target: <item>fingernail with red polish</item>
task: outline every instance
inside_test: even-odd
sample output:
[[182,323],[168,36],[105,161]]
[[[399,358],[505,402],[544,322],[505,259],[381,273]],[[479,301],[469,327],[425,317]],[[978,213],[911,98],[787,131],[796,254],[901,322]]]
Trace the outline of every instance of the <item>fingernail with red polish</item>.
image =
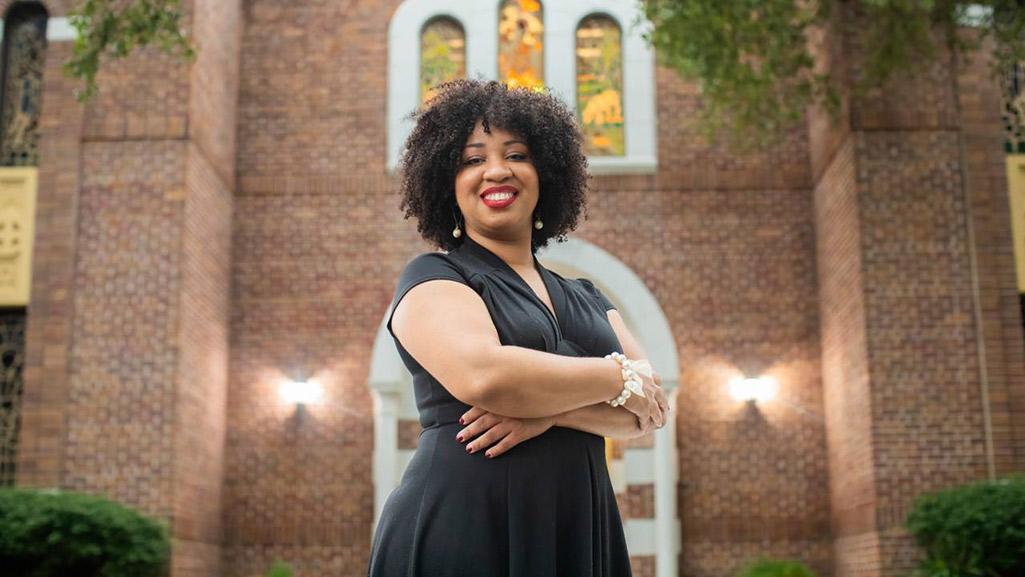
[[459,422],[461,424],[465,424],[464,419],[465,418],[460,417]]
[[468,447],[467,445],[466,450],[468,453],[473,453],[473,449],[469,446]]
[[489,452],[486,453],[487,458],[489,458],[489,459],[493,457],[493,455]]
[[462,442],[463,440],[463,439],[462,435],[457,435],[456,439],[458,440],[456,441]]

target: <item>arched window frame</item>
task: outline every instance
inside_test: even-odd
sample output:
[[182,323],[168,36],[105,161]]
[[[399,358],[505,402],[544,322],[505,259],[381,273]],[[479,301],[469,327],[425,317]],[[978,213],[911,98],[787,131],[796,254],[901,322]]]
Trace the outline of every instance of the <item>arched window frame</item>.
[[[635,3],[628,0],[550,0],[543,3],[545,32],[544,71],[547,86],[575,110],[576,106],[576,29],[586,16],[601,14],[614,19],[622,30],[623,98],[626,150],[623,156],[589,156],[589,169],[594,174],[653,173],[657,168],[657,148],[654,55],[642,36],[651,26],[647,21],[634,25],[637,14]],[[406,0],[397,9],[389,25],[388,90],[387,120],[388,124],[387,165],[389,172],[395,172],[404,141],[412,129],[412,122],[405,117],[418,106],[420,47],[419,32],[427,21],[440,16],[448,16],[461,24],[466,34],[466,71],[469,78],[497,79],[499,0]]]
[[[623,27],[621,23],[609,14],[602,12],[593,12],[586,15],[578,21],[574,29],[574,50],[576,50],[578,45],[578,32],[585,21],[592,18],[609,20],[618,30],[620,37],[620,71],[621,81],[619,86],[620,100],[620,104],[623,108],[623,112],[622,116],[624,120],[623,125],[624,133],[631,120],[629,117],[625,108],[625,77],[623,77],[625,67],[622,57],[622,53]],[[574,103],[579,105],[579,70],[574,67]],[[577,113],[577,118],[582,122],[582,112],[578,108]],[[605,156],[598,157],[594,156],[590,160],[598,158],[604,158]],[[587,134],[584,130],[585,142],[587,139]],[[625,134],[624,135],[624,147],[626,143]]]
[[[48,42],[61,41],[73,41],[77,36],[76,30],[71,26],[69,18],[65,17],[57,17],[49,16],[47,22],[46,37]],[[3,19],[0,17],[0,40],[2,40],[3,30]],[[13,3],[9,8],[14,7]],[[45,2],[42,6],[46,7]]]
[[[433,24],[443,21],[451,22],[458,27],[464,41],[463,52],[464,65],[465,67],[466,49],[465,41],[466,39],[466,32],[461,22],[446,16],[435,16],[426,21],[420,28],[419,35],[420,42],[418,44],[422,51],[423,43],[423,38],[429,27]],[[418,59],[417,69],[418,79],[418,103],[422,97],[419,91],[422,87],[420,83],[422,80],[422,59]]]

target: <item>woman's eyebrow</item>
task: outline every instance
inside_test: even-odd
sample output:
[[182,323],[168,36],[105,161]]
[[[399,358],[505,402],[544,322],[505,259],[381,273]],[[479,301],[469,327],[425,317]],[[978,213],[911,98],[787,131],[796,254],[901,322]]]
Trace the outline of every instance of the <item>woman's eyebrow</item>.
[[[509,140],[504,143],[504,145],[508,145],[516,143],[526,146],[526,143],[519,140]],[[483,143],[473,143],[465,146],[464,148],[477,147],[483,147],[486,145]]]

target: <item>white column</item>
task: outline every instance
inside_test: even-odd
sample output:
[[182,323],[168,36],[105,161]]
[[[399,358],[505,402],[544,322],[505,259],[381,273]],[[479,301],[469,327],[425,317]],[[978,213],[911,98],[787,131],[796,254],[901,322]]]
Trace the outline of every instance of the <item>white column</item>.
[[678,383],[667,379],[662,383],[667,395],[673,420],[655,432],[655,484],[656,566],[656,577],[674,577],[678,575],[678,554],[681,540],[676,488],[678,479],[675,422],[677,411]]
[[374,512],[372,531],[376,531],[377,522],[380,517],[386,499],[396,485],[399,473],[397,469],[398,435],[398,410],[400,402],[399,393],[392,391],[371,390],[374,404],[374,445],[373,454]]

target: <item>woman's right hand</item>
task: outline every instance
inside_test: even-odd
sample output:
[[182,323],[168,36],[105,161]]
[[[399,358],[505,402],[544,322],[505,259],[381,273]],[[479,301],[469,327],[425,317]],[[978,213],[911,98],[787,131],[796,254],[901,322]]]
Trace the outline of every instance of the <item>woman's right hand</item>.
[[643,398],[633,393],[622,406],[636,415],[641,429],[648,429],[650,424],[654,424],[655,428],[661,428],[669,419],[669,405],[664,392],[660,385],[661,379],[657,372],[653,372],[651,377],[639,372],[638,377],[642,382]]

